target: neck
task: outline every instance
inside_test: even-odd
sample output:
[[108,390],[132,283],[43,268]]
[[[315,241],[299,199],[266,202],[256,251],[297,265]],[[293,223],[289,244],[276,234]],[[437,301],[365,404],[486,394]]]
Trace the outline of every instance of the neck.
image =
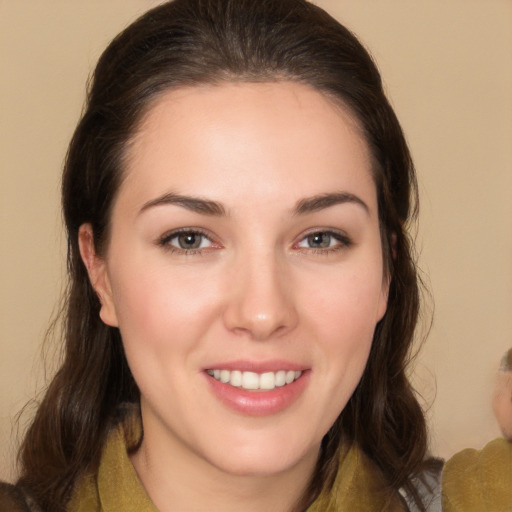
[[160,512],[202,511],[217,512],[259,512],[263,510],[270,512],[295,512],[299,501],[311,478],[318,455],[318,449],[284,470],[277,473],[267,474],[234,474],[216,466],[181,444],[167,440],[163,443],[158,441],[162,437],[153,435],[150,425],[144,424],[145,435],[140,447],[131,457],[132,463],[147,493]]

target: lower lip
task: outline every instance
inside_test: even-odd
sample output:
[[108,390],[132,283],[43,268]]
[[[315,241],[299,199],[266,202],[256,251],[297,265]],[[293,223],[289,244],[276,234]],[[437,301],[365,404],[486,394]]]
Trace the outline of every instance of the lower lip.
[[213,392],[224,404],[233,410],[242,414],[252,416],[266,416],[279,413],[292,405],[300,396],[304,391],[309,381],[309,371],[304,371],[300,377],[290,384],[267,391],[249,391],[226,384],[219,381],[206,373],[205,374]]

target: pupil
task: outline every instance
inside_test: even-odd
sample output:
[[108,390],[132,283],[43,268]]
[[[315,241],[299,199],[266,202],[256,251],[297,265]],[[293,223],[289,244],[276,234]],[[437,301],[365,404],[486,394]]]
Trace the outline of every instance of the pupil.
[[330,235],[329,235],[325,233],[318,233],[311,235],[308,237],[308,241],[310,246],[318,248],[318,247],[322,248],[329,247],[330,243]]
[[185,234],[181,234],[178,239],[180,247],[184,249],[194,249],[200,246],[201,239],[200,235],[192,233]]

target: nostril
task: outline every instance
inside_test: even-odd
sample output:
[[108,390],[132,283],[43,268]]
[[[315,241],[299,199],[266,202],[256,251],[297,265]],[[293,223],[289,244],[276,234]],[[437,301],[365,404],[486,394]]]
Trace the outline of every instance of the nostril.
[[294,324],[294,322],[284,322],[280,319],[273,318],[269,315],[260,314],[251,321],[247,321],[244,323],[240,322],[238,326],[230,329],[230,330],[239,335],[246,336],[258,341],[262,341],[282,335],[289,330]]

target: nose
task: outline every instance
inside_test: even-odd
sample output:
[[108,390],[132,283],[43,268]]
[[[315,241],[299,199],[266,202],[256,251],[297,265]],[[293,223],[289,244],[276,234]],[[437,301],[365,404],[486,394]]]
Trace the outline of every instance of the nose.
[[227,328],[234,333],[246,335],[253,339],[261,341],[284,335],[294,329],[298,321],[298,316],[293,291],[293,280],[287,271],[285,263],[280,263],[275,256],[268,255],[259,257],[254,256],[234,266],[230,286],[229,300],[224,313],[224,321]]

